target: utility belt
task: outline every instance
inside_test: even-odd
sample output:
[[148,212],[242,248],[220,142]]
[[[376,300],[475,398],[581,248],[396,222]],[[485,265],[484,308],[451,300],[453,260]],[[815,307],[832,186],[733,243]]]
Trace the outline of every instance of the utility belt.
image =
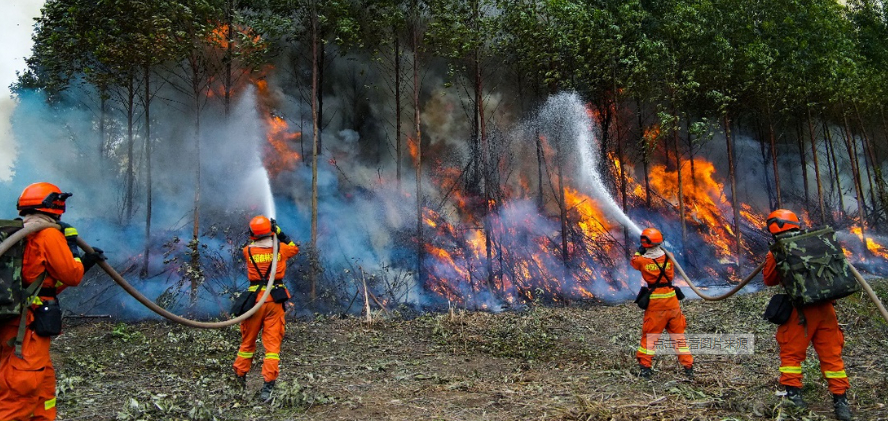
[[[284,284],[282,279],[276,279],[273,284],[270,294],[275,303],[283,303],[289,300],[290,296]],[[264,291],[267,284],[267,282],[259,281],[251,281],[248,290],[251,293],[256,293],[260,291]]]

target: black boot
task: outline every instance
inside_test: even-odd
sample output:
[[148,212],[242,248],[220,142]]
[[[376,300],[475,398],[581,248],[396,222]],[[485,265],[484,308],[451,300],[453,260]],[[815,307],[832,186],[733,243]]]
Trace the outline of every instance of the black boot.
[[652,370],[650,367],[646,367],[642,365],[640,365],[639,377],[644,378],[642,379],[650,380],[652,376]]
[[850,405],[845,394],[838,395],[837,393],[833,395],[834,408],[836,419],[843,421],[848,421],[852,420],[852,417],[850,409]]
[[236,387],[240,389],[241,391],[245,390],[246,386],[246,374],[240,376],[236,375],[235,379],[235,383]]
[[807,409],[807,403],[803,400],[801,392],[801,388],[797,387],[787,386],[785,398],[791,403],[795,406],[801,409]]
[[694,371],[693,366],[689,367],[685,367],[684,369],[684,373],[686,377],[690,380],[694,380]]
[[259,400],[265,402],[269,401],[275,385],[275,381],[274,380],[270,381],[266,381],[260,391]]

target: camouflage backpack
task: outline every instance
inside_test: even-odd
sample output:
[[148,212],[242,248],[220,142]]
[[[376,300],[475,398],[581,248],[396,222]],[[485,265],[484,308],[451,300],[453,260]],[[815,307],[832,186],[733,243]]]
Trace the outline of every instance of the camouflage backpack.
[[[4,321],[21,316],[24,304],[28,297],[33,294],[36,288],[25,290],[22,286],[22,271],[24,248],[24,239],[13,244],[0,258],[0,321]],[[23,222],[19,220],[0,220],[0,243],[5,240],[23,227]]]
[[840,299],[861,290],[850,269],[850,264],[847,260],[832,228],[828,227],[790,232],[776,237],[776,243],[769,247],[776,261],[779,279],[793,303],[797,307]]

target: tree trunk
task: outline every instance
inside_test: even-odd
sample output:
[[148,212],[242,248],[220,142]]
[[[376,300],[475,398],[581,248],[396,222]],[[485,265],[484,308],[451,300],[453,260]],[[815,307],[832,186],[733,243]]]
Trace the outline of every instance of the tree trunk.
[[[325,70],[326,48],[320,33],[320,28],[318,27],[315,35],[316,41],[313,48],[316,48],[318,57],[316,79],[316,87],[314,91],[317,102],[317,109],[316,113],[317,117],[317,155],[322,154],[322,141],[323,109],[323,93]],[[320,26],[316,22],[315,26]]]
[[191,271],[189,276],[191,281],[191,291],[190,302],[195,303],[197,296],[197,291],[201,278],[200,252],[199,241],[200,215],[201,183],[201,163],[202,159],[201,142],[201,94],[202,90],[200,86],[199,71],[199,66],[193,56],[191,59],[192,81],[192,91],[195,103],[195,166],[195,187],[193,207],[193,237],[191,243],[189,244],[191,260],[190,261]]
[[807,170],[807,164],[804,147],[803,140],[802,130],[797,127],[797,142],[799,150],[799,155],[801,166],[802,175],[804,192],[804,202],[805,212],[808,212],[810,202],[809,189],[808,175]]
[[[616,77],[614,77],[613,103],[615,118],[614,116],[615,137],[617,158],[619,163],[619,168],[621,204],[621,208],[624,214],[628,212],[627,189],[627,184],[626,167],[627,163],[623,151],[623,140],[620,135],[619,113],[617,111],[617,100]],[[628,226],[623,225],[623,237],[624,239],[623,246],[624,256],[630,257],[630,235]]]
[[845,214],[844,194],[841,185],[840,175],[831,133],[828,123],[824,117],[823,120],[823,130],[825,135],[826,141],[828,161],[830,168],[831,190],[834,192],[838,192],[837,196],[838,196],[840,212],[838,216],[843,218]]
[[[320,108],[319,87],[319,70],[320,66],[318,46],[318,18],[316,5],[313,1],[311,14],[312,70],[312,81],[311,102],[313,142],[312,155],[311,210],[311,244],[312,254],[311,259],[318,259],[320,254],[317,246],[318,224],[318,156],[320,152],[319,119]],[[316,298],[317,272],[314,262],[310,273],[311,280],[310,297],[313,302]]]
[[143,265],[140,273],[142,277],[147,276],[150,261],[151,223],[153,206],[152,185],[152,156],[151,133],[150,106],[151,101],[150,84],[150,66],[144,65],[144,86],[145,138],[146,172],[146,209],[145,232],[145,249],[143,255]]
[[[874,224],[879,223],[880,215],[877,207],[881,207],[884,211],[887,199],[884,182],[882,177],[881,166],[877,164],[872,144],[857,104],[855,102],[854,108],[857,118],[863,139],[863,144],[866,168],[870,183],[871,202],[873,207],[873,212],[871,215]],[[876,193],[878,193],[878,201],[876,198]]]
[[645,135],[645,129],[643,123],[641,104],[640,100],[636,98],[637,113],[639,130],[641,135],[641,141],[642,157],[645,191],[645,199],[646,207],[651,208],[651,192],[649,174],[649,151],[648,140]]
[[224,116],[227,118],[230,114],[230,110],[232,83],[233,37],[233,0],[226,0],[226,22],[227,30],[226,49],[225,56],[223,60],[224,64],[224,96],[223,100],[224,110]]
[[[480,140],[481,154],[481,171],[484,195],[483,196],[484,202],[482,216],[482,221],[485,239],[487,282],[489,290],[494,293],[497,291],[495,283],[495,274],[493,268],[492,232],[489,215],[494,205],[491,181],[492,170],[489,141],[487,137],[484,109],[482,68],[480,51],[476,49],[474,53],[475,69],[475,102],[478,121],[478,132]],[[475,14],[477,19],[479,13],[476,2]]]
[[724,124],[728,157],[729,175],[731,187],[731,201],[734,219],[733,224],[733,228],[736,240],[735,253],[738,266],[742,248],[741,243],[740,219],[738,194],[736,184],[736,177],[733,141],[731,134],[731,121],[728,113],[724,113]]
[[806,107],[808,129],[810,137],[812,154],[812,158],[814,165],[816,186],[817,186],[818,205],[821,225],[826,224],[826,209],[824,205],[823,188],[821,179],[818,155],[817,150],[816,139],[810,110],[810,106]]
[[565,200],[565,192],[563,176],[563,158],[562,149],[560,145],[561,139],[554,139],[554,143],[556,148],[556,160],[559,197],[558,198],[560,213],[562,253],[562,259],[565,269],[568,265],[569,258],[568,249],[568,229],[567,210]]
[[546,165],[545,161],[541,135],[537,127],[535,130],[535,139],[537,156],[538,166],[538,184],[537,201],[538,209],[542,210],[545,202],[544,199],[544,191],[543,187],[544,183],[544,177]]
[[[858,210],[859,224],[861,231],[861,236],[864,248],[866,251],[866,215],[864,195],[860,178],[860,174],[858,164],[858,160],[855,152],[856,148],[852,146],[852,142],[856,143],[852,138],[850,128],[848,122],[847,115],[843,112],[844,133],[845,133],[844,139],[847,152],[849,157],[858,205]],[[844,109],[843,103],[841,108]]]
[[415,169],[416,189],[416,210],[417,232],[417,280],[421,285],[424,281],[424,270],[423,266],[424,252],[423,223],[423,217],[422,213],[423,205],[422,174],[422,143],[421,118],[419,97],[420,91],[419,66],[419,53],[418,49],[419,39],[418,28],[419,22],[418,11],[418,0],[413,0],[414,23],[412,31],[413,51],[413,97],[415,133],[417,149],[417,153]]
[[134,78],[131,74],[128,79],[126,113],[127,111],[127,155],[126,178],[126,188],[124,206],[126,221],[130,221],[133,215],[135,182],[134,149],[134,118],[135,96],[136,95]]
[[781,192],[781,187],[779,173],[778,157],[776,149],[776,138],[770,104],[769,102],[767,108],[768,120],[768,132],[772,162],[775,185],[776,204],[778,209],[783,207]]
[[401,191],[402,152],[400,131],[401,125],[401,72],[400,68],[401,54],[397,28],[393,28],[392,32],[394,40],[395,82],[395,113],[396,117],[395,132],[396,158],[396,181],[399,193]]
[[672,112],[675,119],[673,133],[674,150],[677,174],[678,196],[679,216],[680,220],[682,245],[686,244],[687,238],[687,232],[683,186],[682,172],[681,169],[682,165],[679,144],[680,139],[679,132],[680,128],[679,121],[679,116],[674,104],[676,102],[673,100]]

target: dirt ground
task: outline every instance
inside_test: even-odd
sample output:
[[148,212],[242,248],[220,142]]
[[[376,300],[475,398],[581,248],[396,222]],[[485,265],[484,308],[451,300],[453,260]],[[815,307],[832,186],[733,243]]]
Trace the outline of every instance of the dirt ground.
[[[498,313],[460,312],[406,316],[397,312],[374,312],[372,325],[361,318],[317,315],[313,320],[290,320],[281,355],[281,375],[273,402],[260,404],[254,397],[262,383],[258,360],[249,376],[246,394],[233,389],[231,365],[240,339],[237,327],[206,331],[158,321],[130,323],[76,319],[66,320],[67,330],[52,343],[58,379],[59,420],[590,420],[687,420],[832,419],[831,401],[812,349],[802,369],[807,383],[803,392],[811,411],[799,411],[779,405],[775,327],[760,318],[770,294],[764,292],[739,296],[713,303],[689,299],[682,304],[689,323],[688,333],[755,334],[753,355],[697,355],[695,381],[686,381],[674,355],[656,356],[652,382],[637,378],[634,351],[638,345],[642,313],[634,304],[553,307],[531,306],[522,311]],[[849,397],[857,420],[888,420],[888,326],[868,299],[862,294],[843,299],[836,305],[846,337],[845,361],[852,385]],[[881,280],[873,283],[883,300],[888,302],[888,282]]]

